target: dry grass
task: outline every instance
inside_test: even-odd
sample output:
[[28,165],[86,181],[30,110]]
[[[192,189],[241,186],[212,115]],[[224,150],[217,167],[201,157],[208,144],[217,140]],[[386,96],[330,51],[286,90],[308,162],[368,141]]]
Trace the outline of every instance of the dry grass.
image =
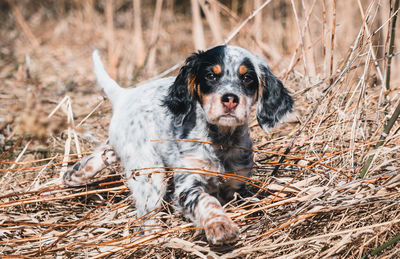
[[[132,1],[115,0],[110,3],[89,1],[45,1],[39,6],[34,2],[22,5],[11,0],[0,5],[4,22],[0,23],[0,194],[0,257],[65,257],[220,258],[360,258],[400,233],[400,228],[400,125],[397,121],[387,137],[385,144],[375,151],[373,147],[378,142],[387,118],[392,114],[400,99],[399,55],[395,47],[391,66],[392,72],[389,91],[385,90],[385,80],[389,34],[395,10],[390,11],[389,1],[377,0],[351,1],[272,1],[256,14],[250,12],[265,2],[253,1],[243,5],[240,1],[209,1],[203,22],[204,35],[192,36],[191,7],[165,0],[161,14],[155,15],[155,2],[142,1],[142,21],[133,21]],[[221,30],[224,39],[263,55],[268,59],[273,71],[280,76],[296,100],[296,110],[293,119],[265,134],[253,119],[250,124],[255,145],[256,162],[253,179],[242,178],[252,195],[238,196],[225,207],[241,230],[239,241],[231,246],[213,247],[208,245],[201,229],[196,229],[168,205],[145,216],[158,217],[164,222],[153,235],[141,236],[134,227],[142,223],[143,217],[138,219],[128,191],[119,175],[121,170],[118,165],[108,169],[95,183],[84,188],[63,188],[57,181],[61,172],[106,137],[112,108],[95,85],[90,58],[91,52],[95,47],[108,54],[110,68],[122,85],[132,86],[138,82],[149,79],[183,60],[194,49],[196,37],[204,37],[207,47],[217,44],[216,30]],[[397,243],[385,249],[378,256],[385,258],[399,258],[400,248]],[[132,43],[137,41],[140,23],[143,27],[145,59]],[[360,179],[359,174],[367,158],[375,152],[374,162],[365,177]],[[281,167],[273,177],[269,175],[278,163]],[[192,173],[215,174],[209,171],[193,170]],[[207,21],[218,24],[212,31]],[[250,19],[256,15],[262,15],[262,19]],[[399,46],[400,38],[396,38],[394,46]],[[152,52],[150,64],[145,61]],[[220,177],[236,177],[229,173]]]

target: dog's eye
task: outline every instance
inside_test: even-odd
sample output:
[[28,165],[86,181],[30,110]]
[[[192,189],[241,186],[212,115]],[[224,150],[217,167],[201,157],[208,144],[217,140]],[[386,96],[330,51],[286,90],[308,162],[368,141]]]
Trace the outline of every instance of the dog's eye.
[[242,82],[245,84],[249,84],[253,82],[253,78],[249,75],[247,74],[242,77]]
[[206,79],[210,81],[216,81],[217,79],[216,75],[213,73],[211,72],[206,75]]

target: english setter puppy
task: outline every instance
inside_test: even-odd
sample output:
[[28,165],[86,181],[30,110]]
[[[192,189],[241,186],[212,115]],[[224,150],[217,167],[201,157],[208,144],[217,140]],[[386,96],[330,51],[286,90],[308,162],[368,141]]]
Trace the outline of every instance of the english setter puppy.
[[[99,171],[119,158],[122,162],[127,183],[134,197],[138,218],[161,206],[167,189],[166,168],[175,171],[173,175],[173,195],[174,205],[197,226],[204,228],[208,241],[214,244],[230,242],[238,236],[239,228],[226,214],[221,204],[230,199],[241,186],[242,182],[232,179],[219,177],[217,172],[227,172],[249,177],[253,163],[252,142],[249,136],[248,122],[251,106],[257,102],[256,114],[259,124],[265,132],[273,126],[286,114],[292,110],[293,100],[279,79],[273,75],[265,61],[246,50],[236,46],[224,45],[196,53],[187,58],[177,77],[171,77],[155,80],[130,89],[121,88],[106,72],[97,51],[93,52],[94,70],[98,83],[112,102],[113,114],[109,130],[109,138],[90,155],[86,157],[65,174],[63,178],[65,185],[75,186],[84,184]],[[192,171],[206,170],[217,174],[200,174]],[[155,223],[150,220],[146,224]],[[211,142],[218,145],[204,143]]]

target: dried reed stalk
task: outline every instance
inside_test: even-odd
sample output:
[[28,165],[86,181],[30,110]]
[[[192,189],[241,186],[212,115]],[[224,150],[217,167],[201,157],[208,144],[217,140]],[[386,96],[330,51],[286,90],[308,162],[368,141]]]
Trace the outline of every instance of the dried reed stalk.
[[161,15],[163,0],[157,0],[156,3],[153,20],[151,33],[150,42],[151,42],[150,46],[152,46],[152,47],[149,52],[148,63],[148,70],[151,71],[155,71],[155,66],[156,52],[157,48],[156,43],[158,39],[159,30]]
[[[386,123],[384,127],[383,133],[381,135],[379,139],[379,142],[375,145],[374,149],[376,150],[384,144],[386,139],[395,123],[399,117],[400,113],[400,102],[398,102],[398,104],[393,113],[389,119]],[[371,155],[370,155],[365,163],[363,168],[362,169],[359,176],[360,178],[364,178],[368,171],[370,166],[373,161],[376,154],[375,153]]]
[[399,9],[399,0],[396,0],[394,4],[393,12],[396,12],[392,19],[392,24],[390,32],[390,38],[388,55],[387,62],[386,70],[385,85],[386,90],[389,90],[390,88],[391,67],[392,60],[392,56],[394,49],[394,45],[396,32],[395,28]]
[[[365,30],[367,35],[366,35],[370,40],[368,42],[369,49],[371,53],[373,61],[374,61],[374,65],[377,71],[378,76],[382,83],[382,87],[383,86],[384,80],[383,75],[380,68],[379,64],[377,60],[375,52],[372,45],[371,35],[367,22],[367,20],[369,17],[365,15],[362,7],[362,3],[358,0],[358,4],[359,8],[363,21]],[[371,3],[368,9],[371,9],[373,5],[376,2],[371,2]]]
[[[380,253],[384,250],[400,241],[400,233],[393,238],[383,244],[376,249],[369,253],[368,255],[370,256],[374,256]],[[369,257],[366,255],[362,257],[362,259],[366,259]]]
[[201,19],[200,9],[198,0],[191,0],[192,20],[192,35],[194,44],[194,48],[197,50],[202,50],[206,49],[206,46],[204,36],[203,25]]
[[[296,21],[299,37],[299,44],[302,51],[302,57],[304,70],[304,74],[308,77],[309,73],[308,70],[308,64],[306,60],[305,47],[303,38],[303,34],[301,28],[299,19],[297,13],[296,6],[293,0],[291,0],[291,4],[294,15]],[[308,87],[309,82],[308,78],[307,78],[306,83]]]
[[215,3],[212,1],[198,0],[199,3],[205,15],[210,28],[213,35],[214,41],[214,42],[218,43],[223,41],[223,35],[219,18],[218,11],[215,7]]
[[[259,42],[262,42],[263,36],[263,30],[259,29],[262,28],[263,24],[262,25],[263,20],[262,9],[256,17],[255,15],[253,27],[253,32],[255,40]],[[257,7],[261,6],[262,2],[261,0],[255,0],[254,3],[254,8],[259,8]]]
[[317,70],[315,62],[314,52],[312,47],[313,43],[310,26],[309,21],[310,16],[313,11],[315,6],[317,2],[316,0],[313,1],[311,7],[307,6],[305,1],[303,0],[302,5],[303,13],[306,14],[308,9],[307,19],[303,21],[303,30],[306,32],[303,34],[304,40],[304,46],[302,46],[303,51],[303,55],[305,55],[306,64],[308,65],[308,75],[312,83],[316,83]]
[[81,3],[83,7],[84,17],[86,19],[86,23],[91,24],[93,24],[94,20],[94,0],[87,0]]
[[134,24],[133,39],[133,43],[135,47],[134,49],[135,53],[134,54],[136,67],[140,67],[144,65],[145,59],[145,51],[143,39],[142,25],[141,6],[141,0],[132,0],[133,4],[133,12]]
[[323,17],[324,15],[323,28],[324,42],[323,51],[325,59],[324,60],[324,71],[325,71],[324,75],[328,77],[332,76],[333,69],[333,65],[331,64],[333,61],[333,57],[331,57],[335,54],[333,52],[332,39],[334,39],[335,30],[336,28],[334,23],[333,23],[336,18],[333,18],[336,16],[335,11],[334,3],[331,1],[324,1],[323,4]]
[[224,40],[224,44],[228,44],[240,31],[248,22],[252,19],[264,8],[272,1],[270,0],[266,0],[261,6],[254,10],[253,11],[246,19],[235,28],[231,31],[231,32]]
[[108,64],[109,62],[108,72],[112,78],[116,79],[117,66],[116,68],[118,61],[118,57],[115,52],[115,45],[114,24],[114,0],[107,0],[106,5],[105,11],[107,28],[108,52]]
[[35,49],[40,50],[40,41],[35,36],[27,23],[24,18],[19,9],[16,5],[13,0],[7,0],[12,9],[14,15],[18,23],[25,34],[34,48]]
[[[331,76],[333,73],[334,53],[335,41],[336,23],[336,0],[333,0],[332,15],[331,30],[330,49],[331,54],[330,55],[330,64],[329,75]],[[332,81],[331,82],[332,84]]]

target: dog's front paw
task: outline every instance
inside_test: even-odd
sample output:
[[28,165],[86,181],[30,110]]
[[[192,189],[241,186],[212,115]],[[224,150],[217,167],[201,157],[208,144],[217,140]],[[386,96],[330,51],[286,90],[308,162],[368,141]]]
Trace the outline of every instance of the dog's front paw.
[[206,236],[208,241],[213,244],[221,244],[230,243],[236,240],[239,234],[239,229],[237,225],[226,215],[219,215],[219,216],[209,219],[204,226]]
[[63,175],[62,178],[62,182],[64,186],[68,186],[69,187],[82,185],[83,181],[82,179],[83,179],[84,172],[82,172],[81,167],[81,163],[79,162],[77,162],[73,167],[69,168],[68,169]]

